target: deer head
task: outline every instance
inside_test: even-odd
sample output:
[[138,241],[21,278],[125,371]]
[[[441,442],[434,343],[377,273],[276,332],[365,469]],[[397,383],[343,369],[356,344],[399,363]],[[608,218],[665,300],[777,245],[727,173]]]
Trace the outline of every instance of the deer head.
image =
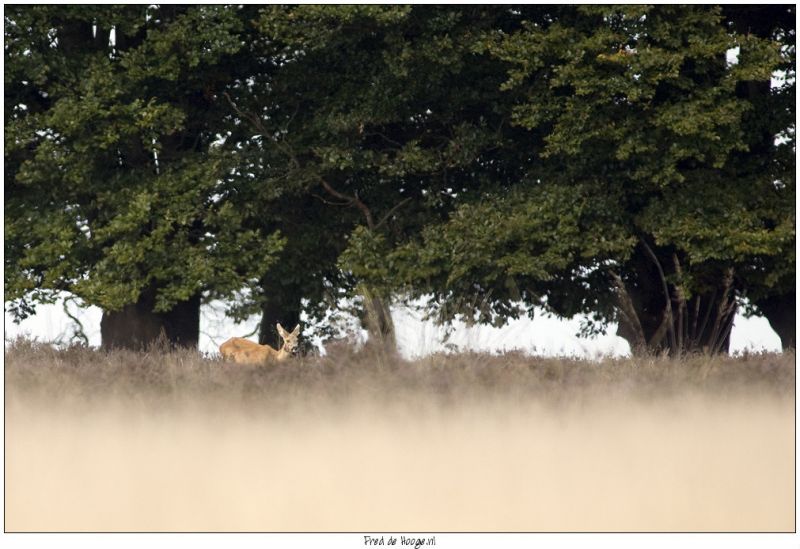
[[298,345],[298,339],[300,332],[300,328],[299,323],[291,332],[287,332],[279,322],[276,326],[278,333],[283,340],[283,345],[280,350],[280,352],[289,355],[293,354]]

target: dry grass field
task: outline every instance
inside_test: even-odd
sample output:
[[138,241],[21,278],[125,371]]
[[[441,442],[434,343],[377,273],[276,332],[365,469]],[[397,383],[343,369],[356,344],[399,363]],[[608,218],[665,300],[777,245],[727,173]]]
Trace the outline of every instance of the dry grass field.
[[770,354],[733,358],[696,356],[679,361],[663,358],[586,361],[532,358],[518,354],[433,356],[411,362],[370,352],[341,349],[325,357],[299,358],[279,365],[245,368],[189,352],[108,353],[79,348],[56,351],[47,346],[16,341],[5,353],[5,531],[762,531],[794,531],[795,356]]

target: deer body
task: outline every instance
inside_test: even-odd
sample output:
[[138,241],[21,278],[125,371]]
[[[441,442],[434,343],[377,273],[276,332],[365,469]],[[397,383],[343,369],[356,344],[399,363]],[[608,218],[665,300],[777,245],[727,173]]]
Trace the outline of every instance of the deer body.
[[232,337],[220,346],[220,352],[225,359],[232,360],[239,364],[277,362],[281,362],[289,358],[297,345],[297,339],[299,335],[299,324],[291,333],[284,330],[281,325],[277,324],[278,332],[284,342],[279,351],[268,345],[261,345],[246,339],[238,337]]

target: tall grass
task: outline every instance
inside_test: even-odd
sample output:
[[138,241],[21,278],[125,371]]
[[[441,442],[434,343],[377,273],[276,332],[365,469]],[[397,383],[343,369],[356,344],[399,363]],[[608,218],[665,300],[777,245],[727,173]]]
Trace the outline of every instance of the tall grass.
[[279,364],[244,367],[188,351],[107,352],[80,347],[61,349],[19,340],[6,349],[6,516],[6,531],[448,531],[791,531],[794,527],[794,353],[734,357],[615,359],[598,361],[534,358],[517,353],[495,356],[475,354],[435,355],[413,361],[343,346],[322,357],[302,357]]
[[51,396],[68,395],[83,399],[120,396],[186,398],[198,395],[215,396],[253,402],[315,397],[334,400],[390,397],[394,400],[412,396],[448,401],[482,396],[521,399],[560,400],[627,397],[648,399],[690,392],[724,394],[765,392],[793,396],[795,383],[795,356],[793,352],[752,354],[737,357],[692,355],[679,360],[666,357],[630,358],[608,358],[600,361],[530,357],[518,352],[495,355],[473,353],[437,354],[410,361],[375,351],[344,346],[329,350],[328,355],[293,358],[283,363],[247,366],[239,365],[188,350],[104,351],[78,346],[58,350],[47,345],[18,339],[7,347],[5,355],[6,386],[14,391],[35,392]]

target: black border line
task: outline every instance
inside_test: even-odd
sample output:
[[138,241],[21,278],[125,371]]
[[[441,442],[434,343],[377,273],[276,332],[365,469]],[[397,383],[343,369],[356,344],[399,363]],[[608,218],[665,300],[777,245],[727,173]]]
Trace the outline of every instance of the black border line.
[[[4,397],[3,424],[3,534],[8,535],[45,534],[59,535],[64,534],[227,534],[284,534],[353,535],[370,533],[375,534],[385,534],[389,532],[315,531],[78,531],[8,531],[6,527],[6,425],[5,404],[7,400],[7,391],[5,361],[5,337],[4,338],[3,374],[3,393]],[[782,535],[797,534],[797,379],[795,375],[794,406],[794,445],[795,451],[794,468],[794,529],[790,531],[637,531],[469,531],[409,532],[409,534],[440,534],[444,535],[451,534],[494,534],[498,535],[511,534],[568,534],[591,535],[637,534],[658,535],[681,534],[715,535],[722,534],[753,534],[768,535],[773,534]],[[5,299],[3,324],[5,336]],[[795,371],[797,368],[797,357],[795,353]],[[792,5],[790,1],[785,5]]]

